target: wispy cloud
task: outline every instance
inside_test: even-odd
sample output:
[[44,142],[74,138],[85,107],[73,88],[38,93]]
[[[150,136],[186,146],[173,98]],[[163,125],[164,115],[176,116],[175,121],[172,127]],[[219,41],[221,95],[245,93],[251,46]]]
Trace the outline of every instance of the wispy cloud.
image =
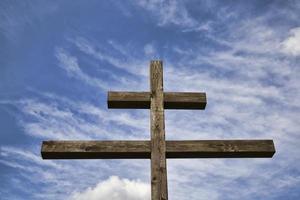
[[77,78],[92,86],[94,86],[98,87],[102,89],[106,89],[108,86],[106,83],[99,79],[91,77],[82,71],[78,63],[78,59],[74,56],[72,56],[65,50],[61,48],[57,48],[55,54],[59,62],[59,66],[66,71],[69,76]]
[[115,42],[112,42],[110,39],[109,42],[115,50],[116,50],[120,53],[127,56],[126,58],[122,59],[114,57],[109,55],[109,50],[104,50],[107,52],[102,52],[101,50],[97,50],[96,46],[84,38],[80,37],[81,38],[76,38],[75,40],[71,40],[79,49],[80,50],[90,56],[92,56],[97,59],[101,61],[104,61],[112,65],[117,68],[121,69],[130,73],[134,75],[145,76],[146,76],[148,71],[144,66],[147,65],[147,61],[143,59],[134,60],[133,61],[132,56],[128,56],[130,53],[130,49],[125,49]]
[[184,27],[187,28],[193,27],[197,25],[197,21],[191,17],[191,16],[184,5],[184,3],[180,1],[173,1],[155,0],[145,1],[147,0],[143,0],[141,1],[135,1],[136,4],[142,8],[148,10],[153,16],[158,18],[157,22],[159,26],[163,26],[171,24]]
[[[0,148],[0,154],[2,158],[6,158],[6,159],[10,157],[15,157],[16,160],[21,159],[19,158],[24,159],[37,165],[50,167],[58,169],[61,169],[62,167],[62,166],[50,160],[48,161],[43,161],[40,156],[41,155],[37,155],[32,152],[28,151],[24,150],[26,151],[13,147],[3,146],[1,147]],[[3,159],[2,161],[4,162]]]
[[[118,138],[120,139],[125,137],[128,138],[132,137],[143,138],[148,135],[148,121],[145,117],[148,115],[144,112],[134,112],[128,113],[124,111],[108,111],[105,106],[101,108],[90,103],[73,101],[53,94],[41,94],[46,96],[52,103],[48,103],[34,99],[26,99],[19,101],[4,101],[0,104],[12,105],[19,109],[20,112],[29,117],[28,120],[20,120],[20,125],[22,125],[26,133],[32,136],[41,138],[64,139],[94,139],[98,138],[107,139]],[[136,123],[137,119],[140,123]],[[126,131],[123,127],[127,127]]]
[[[58,5],[56,3],[44,1],[35,1],[27,2],[23,1],[18,4],[11,6],[10,2],[1,2],[0,9],[0,32],[3,37],[14,44],[19,44],[22,32],[26,27],[35,27],[36,25],[37,15],[40,21],[41,20],[47,17],[53,13],[58,9]],[[4,42],[4,38],[0,38],[3,39]]]

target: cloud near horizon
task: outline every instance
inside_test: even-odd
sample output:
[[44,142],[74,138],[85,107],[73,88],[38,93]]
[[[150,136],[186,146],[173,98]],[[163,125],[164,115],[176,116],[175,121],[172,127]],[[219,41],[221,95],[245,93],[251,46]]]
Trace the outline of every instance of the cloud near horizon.
[[105,180],[99,183],[93,188],[89,188],[82,192],[74,193],[70,199],[71,200],[97,200],[101,199],[120,200],[150,200],[150,185],[142,182],[138,180],[136,182],[135,180],[121,179],[117,176],[112,176]]

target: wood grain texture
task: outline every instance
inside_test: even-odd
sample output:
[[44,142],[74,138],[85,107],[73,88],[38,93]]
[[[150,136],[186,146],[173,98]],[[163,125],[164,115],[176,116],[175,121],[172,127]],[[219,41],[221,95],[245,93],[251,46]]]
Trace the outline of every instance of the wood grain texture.
[[206,106],[207,101],[206,98],[206,93],[186,92],[164,92],[164,108],[167,109],[199,109],[204,110]]
[[150,92],[124,92],[114,91],[110,91],[109,90],[107,98],[108,96],[107,102],[108,108],[127,109],[149,109],[150,107]]
[[272,140],[188,140],[184,141],[166,141],[166,154],[167,158],[264,158],[271,157],[275,154],[275,149],[274,144]]
[[151,102],[150,107],[150,116],[151,138],[151,192],[152,200],[168,200],[167,182],[166,159],[166,150],[165,135],[164,112],[164,107],[163,78],[163,74],[162,61],[151,61],[150,66],[150,87],[151,93],[150,98]]
[[[109,91],[107,101],[108,108],[127,109],[150,109],[150,92],[129,92]],[[206,105],[206,93],[184,92],[164,92],[164,109],[205,109]]]
[[[151,159],[151,141],[140,140],[138,141],[43,141],[41,153],[43,159]],[[272,157],[276,151],[272,140],[189,140],[183,141],[166,141],[166,158],[265,158]]]
[[150,158],[151,152],[151,146],[150,141],[43,141],[41,153],[43,159],[141,159]]

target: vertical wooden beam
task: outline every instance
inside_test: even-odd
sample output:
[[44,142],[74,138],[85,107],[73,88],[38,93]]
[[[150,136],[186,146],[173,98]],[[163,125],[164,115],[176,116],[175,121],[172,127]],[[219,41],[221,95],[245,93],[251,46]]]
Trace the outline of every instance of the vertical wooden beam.
[[162,61],[151,61],[150,66],[150,72],[151,104],[150,103],[151,111],[150,118],[151,132],[151,192],[152,200],[168,200],[167,185],[166,157],[165,127],[164,120],[164,104],[163,81],[163,74]]

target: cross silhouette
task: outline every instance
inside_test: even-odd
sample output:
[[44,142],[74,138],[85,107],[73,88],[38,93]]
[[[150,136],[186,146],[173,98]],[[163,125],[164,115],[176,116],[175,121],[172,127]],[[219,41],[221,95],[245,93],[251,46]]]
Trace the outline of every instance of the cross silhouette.
[[272,157],[276,151],[272,140],[199,140],[169,141],[165,141],[165,130],[164,109],[205,109],[206,105],[206,93],[176,92],[163,92],[163,72],[162,61],[155,60],[150,62],[150,92],[108,92],[108,108],[119,108],[150,109],[150,117],[151,141],[53,141],[43,141],[41,152],[43,159],[147,159],[151,158],[151,194],[152,200],[168,200],[167,181],[166,158],[244,158],[267,157]]

